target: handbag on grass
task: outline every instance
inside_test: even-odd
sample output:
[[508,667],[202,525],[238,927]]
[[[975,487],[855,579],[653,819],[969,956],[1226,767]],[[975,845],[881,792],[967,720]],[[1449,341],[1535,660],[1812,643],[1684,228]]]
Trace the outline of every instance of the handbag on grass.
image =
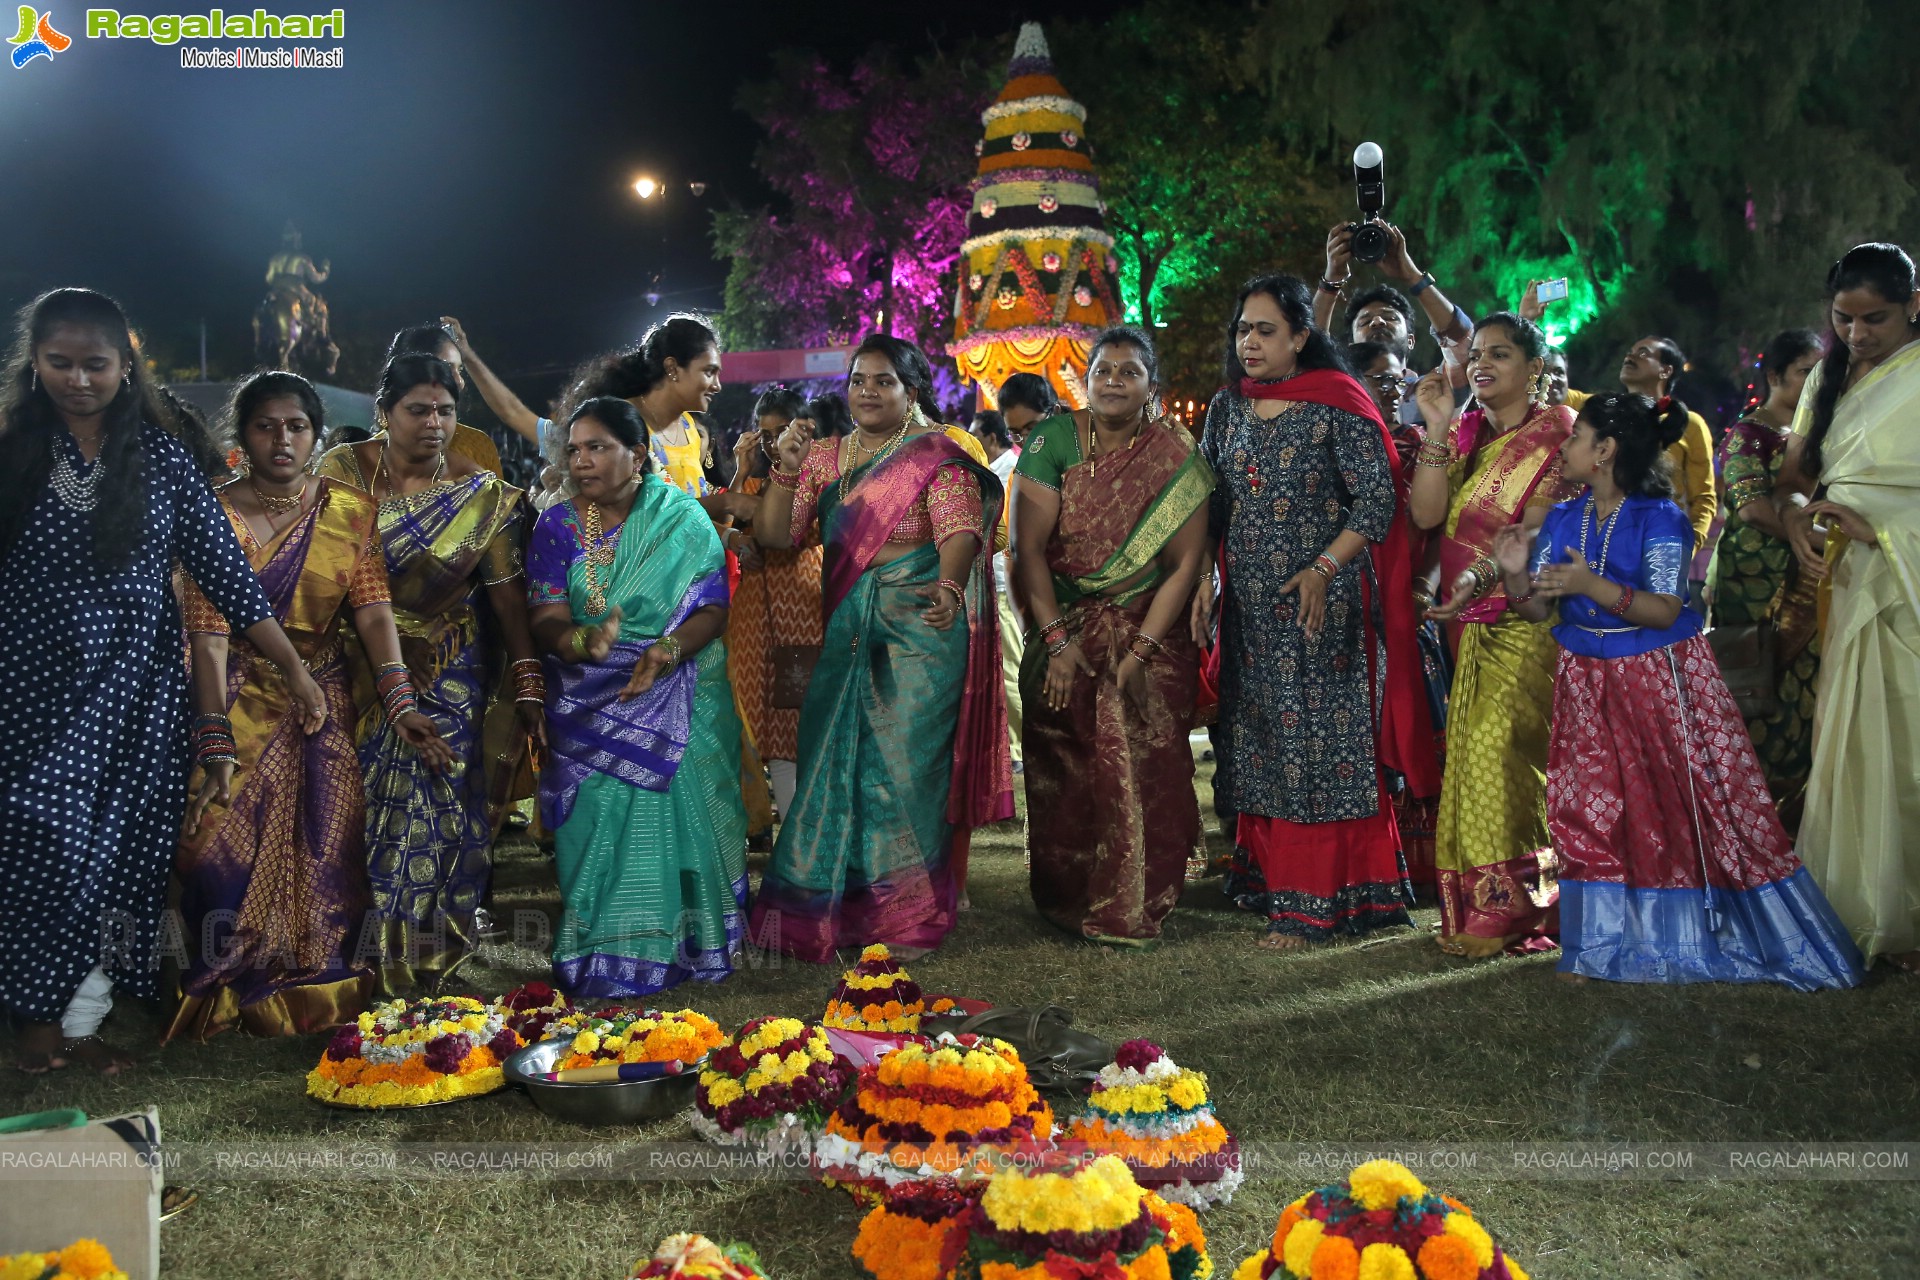
[[1061,1007],[1051,1005],[1039,1009],[997,1008],[971,1015],[928,1015],[921,1019],[921,1033],[931,1036],[944,1032],[985,1036],[1005,1041],[1016,1049],[1035,1088],[1043,1092],[1083,1095],[1089,1092],[1100,1070],[1113,1060],[1114,1048],[1096,1036],[1071,1028],[1072,1015]]

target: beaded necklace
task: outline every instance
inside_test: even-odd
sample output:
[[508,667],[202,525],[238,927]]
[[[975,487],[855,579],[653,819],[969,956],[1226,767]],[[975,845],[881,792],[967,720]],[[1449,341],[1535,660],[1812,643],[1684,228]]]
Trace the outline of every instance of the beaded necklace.
[[69,456],[69,451],[56,445],[54,462],[50,478],[51,484],[59,500],[72,511],[82,514],[91,512],[97,504],[99,484],[105,469],[104,462],[97,460],[84,477],[78,474]]
[[[1624,504],[1624,497],[1606,519],[1603,526],[1596,519],[1596,503],[1593,495],[1589,491],[1581,528],[1580,553],[1590,570],[1597,574],[1601,573],[1608,559],[1612,534]],[[1588,531],[1590,524],[1603,534],[1599,562],[1587,559]]]

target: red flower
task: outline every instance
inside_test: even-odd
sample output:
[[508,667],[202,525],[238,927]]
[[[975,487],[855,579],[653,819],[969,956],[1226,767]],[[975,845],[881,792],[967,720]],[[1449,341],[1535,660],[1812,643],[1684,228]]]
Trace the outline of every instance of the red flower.
[[1154,1062],[1165,1056],[1162,1048],[1148,1040],[1138,1039],[1125,1042],[1118,1049],[1115,1056],[1115,1064],[1121,1068],[1142,1072]]
[[552,987],[543,982],[534,981],[524,985],[510,996],[509,1003],[514,1010],[524,1010],[548,1006],[553,1003],[555,993]]

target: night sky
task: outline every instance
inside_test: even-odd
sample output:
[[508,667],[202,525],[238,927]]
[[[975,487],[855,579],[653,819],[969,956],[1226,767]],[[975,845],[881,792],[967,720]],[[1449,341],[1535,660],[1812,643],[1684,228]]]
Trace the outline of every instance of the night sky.
[[[771,51],[788,46],[823,50],[838,67],[877,41],[908,52],[964,38],[1010,33],[1024,18],[1081,17],[1105,7],[1090,3],[851,4],[537,3],[502,0],[347,0],[344,48],[344,70],[184,70],[177,45],[82,39],[83,7],[65,0],[40,0],[74,45],[53,59],[0,67],[0,298],[9,313],[46,287],[84,283],[119,296],[165,365],[198,363],[199,321],[206,320],[215,364],[246,359],[249,319],[285,220],[300,224],[309,254],[334,266],[325,291],[342,346],[381,344],[396,326],[448,312],[461,317],[480,352],[517,384],[537,389],[582,357],[629,340],[674,306],[716,306],[725,268],[708,254],[709,209],[767,199],[750,166],[758,130],[733,104],[740,85],[767,74]],[[668,203],[640,204],[627,185],[643,171],[675,183]],[[211,4],[125,5],[121,13],[205,13]],[[663,302],[651,312],[642,297],[656,271]],[[710,184],[700,202],[685,191],[694,179]],[[309,11],[289,3],[264,7],[275,14]]]

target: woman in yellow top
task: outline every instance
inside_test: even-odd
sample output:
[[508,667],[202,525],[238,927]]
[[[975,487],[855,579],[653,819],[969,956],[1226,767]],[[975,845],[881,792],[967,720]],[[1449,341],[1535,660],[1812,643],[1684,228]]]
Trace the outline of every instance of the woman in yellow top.
[[706,477],[706,466],[713,460],[711,439],[692,416],[705,412],[720,389],[721,359],[717,336],[707,324],[693,315],[679,314],[652,328],[638,346],[596,358],[577,371],[562,408],[562,421],[572,407],[598,396],[609,395],[626,400],[639,410],[649,431],[649,449],[658,474],[699,500],[716,524],[725,525],[733,516],[749,516],[758,502],[716,490]]
[[[1666,451],[1672,467],[1676,503],[1683,509],[1694,532],[1694,555],[1707,546],[1717,512],[1719,495],[1715,464],[1715,444],[1707,423],[1698,413],[1689,411],[1687,428],[1680,440]],[[1626,389],[1657,402],[1672,394],[1673,381],[1685,366],[1686,357],[1671,339],[1651,335],[1636,342],[1622,360],[1620,382]],[[1574,390],[1566,393],[1565,404],[1578,412],[1593,393]]]
[[[1836,263],[1828,278],[1832,332],[1826,356],[1806,381],[1775,497],[1789,541],[1807,572],[1833,580],[1814,729],[1814,752],[1797,852],[1871,964],[1877,955],[1908,971],[1920,971],[1920,302],[1912,258],[1893,244],[1858,245]],[[1824,499],[1802,508],[1797,497],[1812,476],[1824,487]],[[1816,548],[1815,517],[1825,517],[1833,532],[1824,555]]]

